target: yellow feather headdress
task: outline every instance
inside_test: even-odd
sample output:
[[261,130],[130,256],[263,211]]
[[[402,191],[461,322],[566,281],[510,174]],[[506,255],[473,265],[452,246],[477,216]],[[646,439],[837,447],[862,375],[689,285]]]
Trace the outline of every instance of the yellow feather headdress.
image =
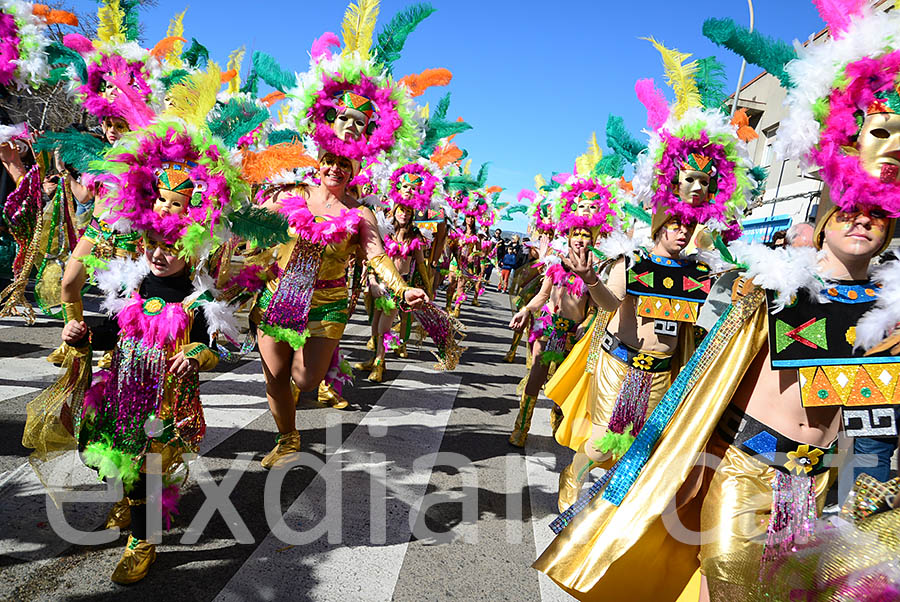
[[698,68],[697,60],[684,64],[691,54],[667,48],[658,42],[653,37],[643,38],[652,43],[662,56],[666,77],[666,83],[671,87],[675,94],[676,100],[672,110],[675,117],[680,118],[690,108],[702,106],[702,101],[695,78]]
[[124,24],[125,18],[125,14],[120,5],[119,0],[106,0],[98,9],[97,15],[98,17],[97,36],[99,41],[107,43],[126,43],[126,37]]
[[215,105],[217,93],[221,85],[221,70],[215,62],[210,61],[206,70],[192,74],[176,85],[169,92],[169,106],[165,113],[168,116],[178,118],[191,125],[199,127],[204,125],[208,115]]
[[375,25],[379,10],[379,0],[358,0],[357,4],[350,4],[347,9],[342,24],[342,31],[344,47],[342,54],[346,56],[357,51],[364,60],[369,58],[369,52],[371,47]]
[[[164,62],[173,69],[179,69],[183,68],[183,63],[180,57],[183,49],[183,41],[177,40],[173,45],[172,49],[165,57]],[[184,32],[183,20],[187,9],[175,16],[171,21],[167,30],[166,37],[183,38]]]
[[577,171],[579,175],[586,176],[590,175],[595,165],[602,159],[603,155],[602,151],[597,141],[596,132],[593,132],[589,142],[587,152],[576,158],[575,162]]

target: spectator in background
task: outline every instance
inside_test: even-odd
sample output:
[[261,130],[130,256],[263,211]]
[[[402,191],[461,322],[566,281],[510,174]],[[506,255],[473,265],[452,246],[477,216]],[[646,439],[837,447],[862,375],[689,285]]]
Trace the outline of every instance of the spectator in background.
[[807,222],[803,222],[792,225],[787,231],[785,239],[788,246],[795,247],[814,247],[814,224]]
[[500,263],[501,273],[500,281],[498,287],[498,292],[508,292],[509,288],[509,278],[511,273],[517,266],[520,258],[514,251],[514,245],[510,244],[506,246],[506,253],[502,258]]
[[787,243],[786,238],[787,234],[787,230],[781,230],[774,233],[770,243],[770,247],[776,249],[785,247]]

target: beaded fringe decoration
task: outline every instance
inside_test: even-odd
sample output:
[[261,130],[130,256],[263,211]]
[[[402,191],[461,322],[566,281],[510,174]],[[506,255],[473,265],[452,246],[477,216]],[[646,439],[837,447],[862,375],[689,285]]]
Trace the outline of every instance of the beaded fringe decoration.
[[766,541],[762,557],[763,564],[760,569],[760,578],[764,577],[768,563],[776,561],[783,556],[796,550],[795,545],[804,545],[811,536],[816,516],[815,478],[807,475],[792,475],[777,470],[772,485],[773,492],[772,511],[767,528]]
[[609,430],[618,434],[623,434],[628,426],[632,425],[631,434],[636,437],[643,427],[645,422],[653,378],[652,373],[629,367],[619,392],[609,424]]
[[425,331],[435,344],[437,348],[436,356],[438,363],[435,368],[441,370],[453,370],[457,367],[460,356],[465,349],[460,344],[462,337],[462,326],[460,322],[429,301],[423,304],[421,308],[412,311],[413,316],[422,326]]
[[147,438],[143,425],[151,415],[157,415],[165,390],[166,363],[168,356],[167,350],[145,345],[139,339],[127,338],[120,341],[113,358],[112,372],[113,376],[107,389],[107,400],[101,411],[105,416],[98,415],[98,425],[114,426],[112,442],[115,448],[134,454],[141,453],[144,449]]
[[270,301],[261,320],[261,326],[279,330],[291,331],[301,336],[306,332],[312,298],[322,257],[322,246],[298,237],[290,260],[280,278],[277,288]]
[[606,328],[611,317],[612,313],[604,311],[598,311],[593,329],[592,336],[589,346],[585,370],[586,374],[594,374],[602,349],[602,343],[605,336]]

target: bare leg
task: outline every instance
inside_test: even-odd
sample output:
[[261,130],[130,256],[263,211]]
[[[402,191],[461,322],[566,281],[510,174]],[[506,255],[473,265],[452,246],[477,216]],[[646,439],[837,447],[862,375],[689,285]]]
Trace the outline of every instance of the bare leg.
[[290,345],[260,332],[258,342],[266,384],[266,394],[269,407],[277,426],[279,433],[284,434],[296,431],[296,404],[291,386],[291,370],[294,352]]
[[699,601],[697,602],[710,602],[710,598],[707,579],[705,576],[701,575],[701,581]]
[[549,369],[549,366],[540,361],[544,343],[539,340],[534,342],[533,353],[533,361],[528,380],[525,389],[525,394],[531,396],[538,396],[546,380]]

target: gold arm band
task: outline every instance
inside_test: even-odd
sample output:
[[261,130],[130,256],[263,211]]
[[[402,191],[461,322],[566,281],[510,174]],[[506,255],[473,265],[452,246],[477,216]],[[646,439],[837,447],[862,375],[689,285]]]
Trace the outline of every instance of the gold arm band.
[[382,253],[368,260],[368,265],[382,283],[395,295],[402,301],[405,292],[411,288],[406,283],[397,270],[392,260],[384,253]]

